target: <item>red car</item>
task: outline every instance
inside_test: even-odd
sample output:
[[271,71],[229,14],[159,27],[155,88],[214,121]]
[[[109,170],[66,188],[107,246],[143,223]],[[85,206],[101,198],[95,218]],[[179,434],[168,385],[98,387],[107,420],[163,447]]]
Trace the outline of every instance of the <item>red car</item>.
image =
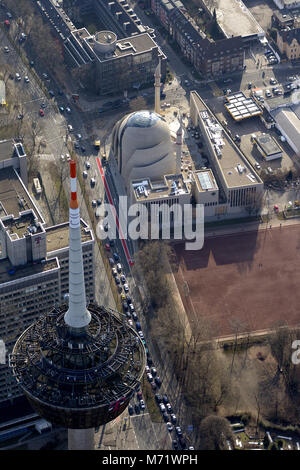
[[109,244],[107,244],[109,243],[105,244],[105,249],[108,251],[110,251],[111,248]]
[[43,110],[41,108],[39,111],[40,116],[43,117],[45,116],[43,115],[45,115]]

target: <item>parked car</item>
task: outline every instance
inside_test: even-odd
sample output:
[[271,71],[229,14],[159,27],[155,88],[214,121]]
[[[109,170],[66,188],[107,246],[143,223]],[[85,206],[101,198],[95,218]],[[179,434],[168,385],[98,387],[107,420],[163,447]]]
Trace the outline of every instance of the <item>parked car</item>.
[[163,413],[166,412],[166,409],[164,404],[163,403],[159,403],[159,407],[161,412]]
[[135,404],[135,412],[136,414],[140,414],[140,408],[139,404]]
[[177,420],[177,418],[175,414],[173,413],[170,415],[171,421],[173,424],[176,424]]
[[174,450],[177,450],[178,448],[178,444],[177,440],[173,439],[172,442],[172,446]]
[[169,402],[168,398],[166,394],[164,394],[163,397],[163,402],[166,406],[167,402],[168,404]]
[[140,400],[144,399],[143,398],[142,392],[140,391],[138,391],[137,394],[137,398]]
[[128,284],[125,283],[123,287],[125,292],[127,292],[125,293],[129,292],[129,289]]
[[118,262],[117,267],[118,272],[121,272],[122,271],[122,267],[120,263],[119,264]]
[[133,405],[129,405],[128,408],[129,415],[133,415],[134,411],[133,407],[131,406]]
[[162,383],[160,377],[158,376],[155,377],[155,382],[158,387],[160,387]]
[[161,414],[163,415],[162,416],[164,420],[166,423],[169,422],[169,415],[165,412]]
[[114,277],[117,276],[118,273],[117,272],[116,268],[112,268],[112,273]]
[[97,203],[96,204],[96,200],[92,200],[92,207],[96,207]]
[[158,404],[162,402],[162,398],[160,394],[155,394],[155,399]]
[[122,274],[120,277],[121,282],[124,284],[126,283],[126,277]]
[[177,436],[179,436],[179,437],[183,435],[181,434],[183,434],[180,426],[176,426],[175,429],[175,433],[176,431]]
[[136,323],[136,327],[137,331],[141,331],[141,326],[140,322],[137,321]]
[[119,260],[119,256],[115,251],[113,254],[115,260],[118,261]]
[[169,432],[172,432],[173,428],[173,425],[169,422],[167,422],[167,428]]
[[39,111],[39,115],[42,117],[44,117],[45,114],[43,110],[44,109],[40,109]]
[[140,406],[141,410],[145,410],[145,403],[143,399],[141,399],[140,402]]
[[172,404],[168,403],[166,405],[167,412],[170,414],[171,414],[173,410],[171,405]]

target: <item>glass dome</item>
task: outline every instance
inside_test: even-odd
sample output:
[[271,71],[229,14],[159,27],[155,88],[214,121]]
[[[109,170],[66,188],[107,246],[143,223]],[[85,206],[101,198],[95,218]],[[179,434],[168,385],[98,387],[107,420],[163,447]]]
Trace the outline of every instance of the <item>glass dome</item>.
[[126,127],[150,127],[154,126],[157,122],[161,120],[161,117],[153,111],[149,111],[145,110],[146,111],[140,111],[136,112],[130,116],[128,120],[127,119]]

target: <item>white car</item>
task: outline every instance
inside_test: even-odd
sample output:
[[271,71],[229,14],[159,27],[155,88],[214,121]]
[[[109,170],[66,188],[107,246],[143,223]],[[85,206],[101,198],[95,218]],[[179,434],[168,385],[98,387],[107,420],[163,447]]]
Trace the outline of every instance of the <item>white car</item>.
[[269,173],[269,174],[273,174],[273,171],[271,167],[268,167],[267,170]]
[[73,128],[72,125],[69,124],[67,127],[69,132],[73,132]]
[[117,271],[120,272],[122,271],[122,266],[119,262],[117,265]]
[[25,83],[29,83],[29,81],[30,81],[28,76],[25,76],[24,79]]
[[21,77],[19,73],[16,73],[15,76],[17,81],[20,81],[21,79]]
[[164,413],[166,410],[165,405],[162,403],[160,403],[159,406],[161,412]]
[[82,135],[80,134],[76,134],[77,139],[80,140],[82,139]]
[[70,107],[66,107],[66,112],[70,114],[71,112],[71,111]]

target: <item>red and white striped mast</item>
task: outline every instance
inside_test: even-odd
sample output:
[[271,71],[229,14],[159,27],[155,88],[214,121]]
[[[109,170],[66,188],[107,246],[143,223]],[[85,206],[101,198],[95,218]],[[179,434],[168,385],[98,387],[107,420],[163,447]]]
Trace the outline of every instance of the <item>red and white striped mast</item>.
[[84,278],[84,274],[81,239],[80,218],[79,208],[77,198],[77,189],[76,164],[73,160],[70,163],[70,175],[71,197],[69,209],[69,307],[64,316],[65,323],[75,332],[87,327],[91,320],[91,315],[86,306],[86,298]]

